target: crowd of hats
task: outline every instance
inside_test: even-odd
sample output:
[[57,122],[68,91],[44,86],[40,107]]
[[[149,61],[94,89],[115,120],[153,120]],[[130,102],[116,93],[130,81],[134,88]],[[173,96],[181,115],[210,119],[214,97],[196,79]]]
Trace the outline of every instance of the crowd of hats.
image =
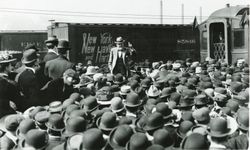
[[[189,59],[185,61],[177,61],[173,62],[169,61],[165,64],[158,62],[153,63],[153,67],[147,66],[147,68],[152,70],[148,73],[139,71],[146,68],[142,68],[133,71],[132,77],[126,78],[120,74],[114,75],[97,72],[98,68],[93,66],[89,66],[84,74],[80,75],[79,93],[72,93],[70,97],[62,102],[60,101],[55,101],[46,106],[39,106],[30,108],[21,114],[16,114],[10,115],[5,118],[5,128],[2,132],[15,132],[18,139],[17,144],[19,148],[32,147],[36,149],[42,149],[50,145],[49,131],[58,132],[64,144],[64,149],[81,149],[87,150],[110,149],[116,149],[139,150],[144,149],[153,150],[181,148],[182,149],[209,149],[210,143],[210,137],[220,138],[228,136],[230,138],[236,137],[238,132],[248,133],[249,127],[249,69],[247,65],[239,67],[229,65],[211,60],[203,63],[193,62]],[[60,145],[55,145],[54,149],[60,149]]]

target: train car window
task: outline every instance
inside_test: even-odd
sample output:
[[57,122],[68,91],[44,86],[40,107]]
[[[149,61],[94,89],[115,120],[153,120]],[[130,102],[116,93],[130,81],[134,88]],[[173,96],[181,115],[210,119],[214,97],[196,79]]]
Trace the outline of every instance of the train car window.
[[202,49],[207,49],[207,31],[203,31],[202,34],[201,45]]
[[244,29],[238,28],[240,29],[234,29],[234,47],[235,49],[240,48],[244,48],[245,45],[244,40],[245,42],[244,35]]

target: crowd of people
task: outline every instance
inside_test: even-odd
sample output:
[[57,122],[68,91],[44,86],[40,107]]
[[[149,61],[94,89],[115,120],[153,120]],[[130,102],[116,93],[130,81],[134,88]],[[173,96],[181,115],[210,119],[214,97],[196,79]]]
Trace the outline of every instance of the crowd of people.
[[[85,66],[81,63],[75,64],[66,59],[67,53],[70,49],[68,41],[59,40],[54,36],[45,41],[48,52],[40,62],[37,48],[33,45],[28,46],[24,51],[20,66],[15,67],[16,60],[8,53],[0,55],[0,150],[16,149],[33,150],[114,150],[118,149],[137,150],[194,149],[200,150],[217,149],[248,149],[249,139],[249,65],[241,58],[234,64],[228,64],[220,60],[215,60],[210,58],[203,62],[194,61],[189,58],[185,60],[171,60],[156,62],[147,61],[139,63],[135,63],[129,69],[129,73],[125,70],[129,66],[122,66],[110,74],[110,70],[117,67],[94,66],[90,60]],[[123,53],[116,50],[117,59],[121,65]],[[108,65],[112,65],[113,55]]]

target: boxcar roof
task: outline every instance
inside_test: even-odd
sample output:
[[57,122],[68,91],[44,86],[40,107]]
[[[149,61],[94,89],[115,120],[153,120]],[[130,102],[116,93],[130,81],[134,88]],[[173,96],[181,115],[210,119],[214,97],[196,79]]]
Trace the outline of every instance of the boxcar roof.
[[249,15],[249,7],[245,6],[241,6],[237,5],[238,6],[232,6],[220,9],[214,12],[210,15],[208,19],[219,18],[223,17],[228,18],[233,18],[239,15],[242,15],[246,10],[248,15]]

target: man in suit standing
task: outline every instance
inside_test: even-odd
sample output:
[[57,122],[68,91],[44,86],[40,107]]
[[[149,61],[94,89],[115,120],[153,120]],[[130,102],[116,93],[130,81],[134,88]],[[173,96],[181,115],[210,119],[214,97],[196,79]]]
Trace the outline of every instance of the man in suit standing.
[[36,50],[34,49],[29,49],[25,51],[24,51],[23,55],[22,62],[25,66],[25,70],[20,74],[18,81],[18,85],[23,95],[24,95],[25,101],[23,104],[23,110],[24,110],[32,106],[35,106],[42,105],[42,101],[40,101],[40,86],[39,81],[36,75],[36,73],[39,68],[38,55]]
[[68,50],[70,50],[69,43],[68,41],[64,40],[60,40],[57,47],[59,55],[56,59],[51,60],[47,62],[46,62],[45,66],[45,70],[44,71],[45,75],[53,79],[57,79],[62,77],[64,72],[68,69],[73,68],[74,64],[69,61],[66,56]]
[[58,44],[58,40],[56,36],[51,36],[53,37],[49,37],[48,40],[45,41],[46,47],[48,48],[48,52],[47,53],[44,57],[44,59],[43,59],[45,63],[50,60],[52,60],[58,57],[58,52],[57,48]]
[[124,44],[125,41],[124,41],[122,37],[117,37],[116,42],[115,40],[116,46],[117,47],[113,47],[110,52],[109,60],[108,62],[109,68],[112,74],[116,74],[120,73],[125,76],[128,77],[129,75],[129,62],[131,58],[131,56],[135,54],[135,49],[132,48],[132,44],[129,43],[129,47],[125,47]]

